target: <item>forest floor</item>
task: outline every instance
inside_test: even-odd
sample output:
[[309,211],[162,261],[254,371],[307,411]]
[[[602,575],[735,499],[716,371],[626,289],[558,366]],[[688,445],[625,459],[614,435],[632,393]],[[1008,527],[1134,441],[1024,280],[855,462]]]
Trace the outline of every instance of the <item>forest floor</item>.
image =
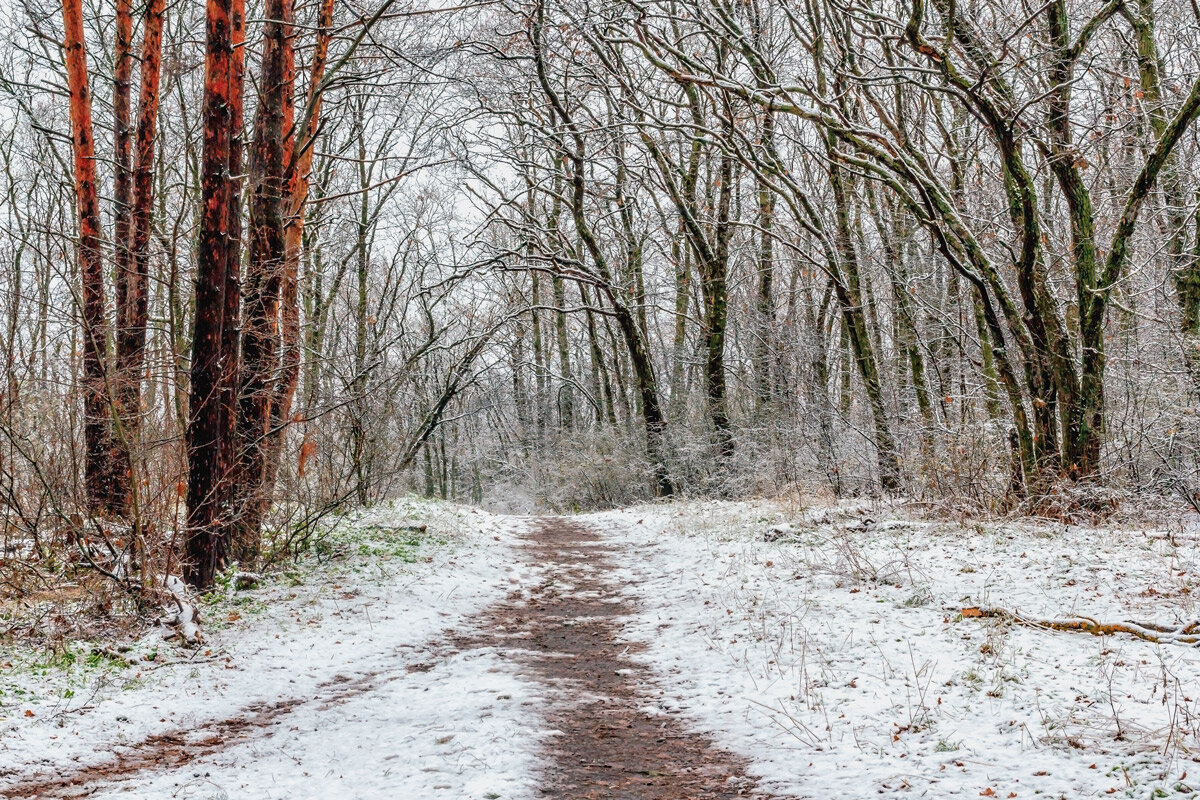
[[406,501],[360,514],[331,535],[321,554],[251,592],[221,591],[205,607],[206,643],[195,653],[162,643],[157,631],[115,653],[78,642],[75,657],[53,661],[14,647],[0,655],[0,795],[8,797],[347,798],[628,798],[664,800],[747,797],[1162,797],[1190,795],[1200,768],[1200,648],[1056,631],[960,615],[961,608],[993,605],[1048,619],[1075,615],[1170,624],[1199,617],[1200,578],[1195,520],[1090,528],[1035,521],[942,522],[906,505],[688,502],[568,518],[508,518],[442,504]]

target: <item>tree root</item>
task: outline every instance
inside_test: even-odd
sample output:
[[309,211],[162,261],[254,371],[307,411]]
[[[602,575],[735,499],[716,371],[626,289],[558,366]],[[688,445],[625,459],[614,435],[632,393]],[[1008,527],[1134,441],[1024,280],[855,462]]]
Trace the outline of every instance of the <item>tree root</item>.
[[1016,612],[994,607],[963,607],[960,612],[964,618],[981,617],[1000,619],[1017,624],[1051,630],[1081,632],[1099,636],[1126,634],[1152,643],[1200,645],[1200,620],[1174,626],[1129,621],[1104,623],[1085,616],[1077,616],[1069,619],[1051,620],[1028,617]]

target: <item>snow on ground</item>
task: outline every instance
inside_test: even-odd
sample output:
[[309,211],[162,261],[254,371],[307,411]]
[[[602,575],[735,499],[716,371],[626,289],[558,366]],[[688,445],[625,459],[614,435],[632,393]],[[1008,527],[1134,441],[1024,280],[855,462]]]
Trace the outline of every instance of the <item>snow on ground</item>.
[[1163,623],[1197,618],[1199,555],[1194,534],[1144,529],[1097,529],[1034,523],[926,523],[900,509],[861,505],[820,508],[764,503],[693,503],[622,510],[585,518],[627,548],[621,576],[643,607],[625,628],[628,639],[649,643],[643,656],[656,668],[660,713],[681,713],[719,744],[748,757],[767,789],[797,797],[1164,797],[1189,795],[1200,782],[1200,648],[1009,626],[993,620],[961,619],[959,608],[989,604],[1049,618],[1083,614],[1106,621],[1131,619]]
[[[695,502],[624,510],[581,518],[603,532],[619,567],[607,576],[642,604],[623,631],[657,674],[650,714],[678,714],[722,746],[747,757],[766,788],[784,797],[1166,797],[1190,794],[1200,772],[1200,648],[1036,629],[959,616],[961,607],[988,604],[1048,618],[1082,614],[1099,619],[1170,623],[1199,617],[1195,523],[1169,531],[1122,527],[1099,529],[1025,522],[953,523],[926,521],[902,506]],[[127,667],[81,643],[54,663],[17,650],[0,653],[0,792],[32,774],[68,773],[162,732],[186,730],[203,740],[224,720],[253,718],[263,703],[295,703],[248,735],[179,768],[139,773],[136,779],[103,787],[97,797],[523,798],[533,795],[544,692],[491,647],[455,653],[442,636],[513,590],[521,592],[546,580],[546,571],[513,550],[523,521],[440,504],[404,501],[350,518],[317,549],[325,563],[306,562],[249,593],[225,590],[203,609],[208,640],[193,656],[151,634],[125,652]]]
[[299,699],[290,712],[243,741],[172,771],[145,774],[93,796],[206,798],[337,797],[512,798],[527,794],[536,741],[534,699],[528,683],[486,650],[450,655],[438,651],[442,632],[458,627],[526,577],[513,549],[522,521],[442,504],[402,501],[351,517],[317,550],[327,558],[325,565],[303,564],[258,591],[230,593],[204,608],[207,643],[191,657],[153,632],[127,653],[136,663],[122,668],[80,645],[73,664],[38,665],[33,656],[13,651],[0,660],[0,790],[32,774],[61,773],[106,760],[113,751],[163,732],[194,729],[201,740],[205,724],[253,716],[256,704]]

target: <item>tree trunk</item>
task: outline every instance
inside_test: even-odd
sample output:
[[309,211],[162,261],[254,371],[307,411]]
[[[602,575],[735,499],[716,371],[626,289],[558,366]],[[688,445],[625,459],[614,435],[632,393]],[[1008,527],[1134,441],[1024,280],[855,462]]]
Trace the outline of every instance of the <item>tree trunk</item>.
[[285,266],[285,174],[290,154],[284,138],[292,133],[285,109],[292,87],[288,67],[291,60],[290,19],[290,0],[269,0],[266,6],[260,88],[261,96],[255,117],[254,136],[249,165],[250,191],[248,256],[243,296],[242,361],[238,402],[237,433],[239,456],[237,482],[237,558],[247,562],[257,559],[262,522],[270,500],[266,488],[267,443],[273,418],[272,405],[280,361],[279,304]]
[[348,387],[350,398],[350,435],[351,463],[355,478],[355,491],[360,505],[366,505],[368,498],[367,440],[368,436],[367,360],[368,340],[370,334],[368,285],[370,278],[370,182],[366,145],[365,120],[361,120],[356,130],[358,142],[359,214],[356,227],[357,239],[355,248],[357,287],[357,301],[355,310],[353,378]]
[[546,365],[547,361],[543,344],[540,307],[541,302],[540,279],[537,271],[530,271],[531,295],[529,314],[531,325],[533,359],[535,382],[535,423],[539,444],[544,441],[546,421],[546,403],[548,379]]
[[[325,72],[333,22],[334,0],[321,0],[306,103],[299,123],[295,120],[294,97],[295,70],[293,45],[289,45],[285,58],[285,81],[288,85],[285,101],[285,153],[287,157],[287,215],[285,219],[285,259],[282,292],[281,367],[273,402],[274,420],[268,435],[268,459],[263,492],[273,496],[279,467],[284,437],[292,419],[292,408],[301,369],[299,277],[312,162],[320,120]],[[289,27],[293,20],[294,4],[288,2]],[[288,35],[289,43],[295,35],[294,29]]]
[[674,266],[674,320],[672,346],[672,367],[670,383],[671,400],[677,414],[686,407],[685,361],[687,346],[687,316],[688,302],[691,291],[691,270],[690,259],[691,249],[685,245],[681,220],[680,229],[672,238],[672,262]]
[[124,490],[125,496],[119,503],[125,513],[137,500],[138,485],[130,453],[136,442],[142,415],[142,376],[145,366],[148,314],[149,249],[154,201],[154,164],[159,96],[164,0],[150,0],[145,10],[141,59],[141,80],[133,184],[132,229],[130,263],[119,286],[123,288],[123,299],[118,305],[118,328],[116,342],[117,385],[120,428],[117,437],[115,475],[118,495]]
[[562,431],[570,432],[574,426],[574,382],[572,371],[566,312],[561,310],[566,307],[565,284],[563,278],[555,274],[552,281],[552,288],[555,305],[560,310],[555,312],[555,327],[557,343],[559,366],[562,382],[558,395],[559,421]]
[[280,291],[280,361],[271,404],[271,423],[266,433],[262,493],[264,514],[273,500],[282,456],[284,438],[293,417],[292,409],[301,368],[299,288],[299,267],[312,157],[320,119],[324,77],[332,26],[333,0],[322,0],[306,106],[298,129],[295,117],[294,3],[286,0],[284,7],[285,48],[284,55],[283,141],[287,192],[284,244],[285,252]]
[[244,563],[246,554],[239,539],[241,503],[239,495],[240,477],[240,441],[237,430],[238,405],[241,371],[240,349],[241,335],[241,292],[244,188],[243,168],[245,143],[244,105],[245,27],[244,8],[236,8],[231,35],[233,46],[231,69],[231,81],[236,89],[230,104],[230,124],[228,234],[224,302],[225,315],[222,335],[223,359],[220,395],[221,428],[225,433],[221,442],[222,496],[227,498],[229,509],[222,522],[222,535],[227,542],[234,558]]
[[[830,173],[835,203],[836,229],[835,239],[840,269],[834,279],[835,295],[842,312],[847,338],[863,383],[874,424],[880,485],[885,492],[894,492],[900,489],[901,475],[898,454],[884,403],[882,385],[878,371],[876,354],[869,333],[859,278],[859,270],[849,216],[849,200],[841,169],[836,163],[830,163]],[[831,155],[833,146],[831,142],[829,148]]]
[[82,361],[82,389],[84,406],[85,486],[87,508],[93,513],[109,511],[112,492],[111,449],[108,407],[107,362],[107,333],[100,217],[98,204],[91,104],[83,29],[82,0],[63,0],[64,46],[69,91],[78,225],[82,299],[81,319]]
[[824,295],[819,305],[815,303],[811,289],[806,281],[804,288],[805,316],[813,338],[810,365],[810,379],[804,382],[809,416],[815,416],[817,451],[817,469],[824,474],[835,497],[841,497],[844,490],[840,466],[837,459],[834,437],[834,409],[829,394],[830,379],[827,352],[826,331],[828,319],[828,310],[832,299],[833,285],[831,280],[825,288]]
[[[775,193],[764,181],[759,180],[757,185],[759,238],[760,242],[758,257],[758,283],[756,300],[757,332],[755,343],[754,378],[756,405],[760,418],[770,406],[773,394],[772,365],[775,349],[774,337],[775,333],[774,284],[775,270],[774,245]],[[774,137],[774,113],[769,111],[764,113],[762,136],[767,147],[773,147]]]
[[606,419],[615,430],[617,421],[614,397],[610,376],[604,357],[604,351],[601,345],[590,296],[585,286],[580,285],[579,289],[585,310],[585,314],[591,358],[592,379],[597,406],[596,411],[596,422],[602,425]]
[[730,207],[733,190],[732,156],[722,153],[718,179],[720,183],[715,236],[716,241],[710,258],[699,258],[702,271],[702,291],[705,303],[704,335],[705,339],[705,380],[710,416],[717,442],[719,465],[726,466],[734,455],[734,442],[730,424],[726,386],[724,353],[728,306],[727,278],[728,260],[728,242],[730,234]]
[[127,516],[130,507],[132,472],[131,449],[133,445],[128,420],[137,414],[136,398],[130,398],[129,385],[139,377],[127,371],[120,343],[128,336],[127,329],[133,322],[134,311],[131,307],[130,282],[133,278],[133,262],[131,228],[131,156],[130,103],[132,64],[132,17],[130,0],[116,0],[116,11],[113,107],[114,123],[114,248],[116,303],[115,336],[117,351],[111,389],[115,400],[113,419],[109,512],[118,516]]
[[226,297],[230,255],[229,231],[232,195],[230,159],[234,105],[240,104],[241,85],[235,81],[233,32],[243,13],[242,0],[208,0],[206,14],[206,50],[203,111],[204,143],[201,167],[201,213],[197,258],[197,271],[187,444],[189,459],[185,579],[199,588],[210,588],[216,575],[227,563],[228,544],[225,526],[231,512],[226,475],[229,464],[223,463],[230,431],[222,407],[222,385],[229,358],[226,337]]

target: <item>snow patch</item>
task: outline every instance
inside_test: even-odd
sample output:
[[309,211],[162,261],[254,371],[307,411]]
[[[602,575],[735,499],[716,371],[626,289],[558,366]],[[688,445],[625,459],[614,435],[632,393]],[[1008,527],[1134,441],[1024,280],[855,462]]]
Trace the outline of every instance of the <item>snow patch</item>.
[[957,610],[970,605],[1001,606],[1048,618],[1084,614],[1100,619],[1137,619],[1165,624],[1196,618],[1200,552],[1159,531],[1031,524],[951,524],[907,518],[902,508],[865,506],[798,509],[772,503],[697,502],[617,511],[585,518],[624,548],[622,577],[641,606],[624,633],[648,646],[640,656],[653,668],[657,705],[751,760],[751,769],[773,793],[796,797],[1179,797],[1195,789],[1200,747],[1200,649],[1039,629],[960,617]]

